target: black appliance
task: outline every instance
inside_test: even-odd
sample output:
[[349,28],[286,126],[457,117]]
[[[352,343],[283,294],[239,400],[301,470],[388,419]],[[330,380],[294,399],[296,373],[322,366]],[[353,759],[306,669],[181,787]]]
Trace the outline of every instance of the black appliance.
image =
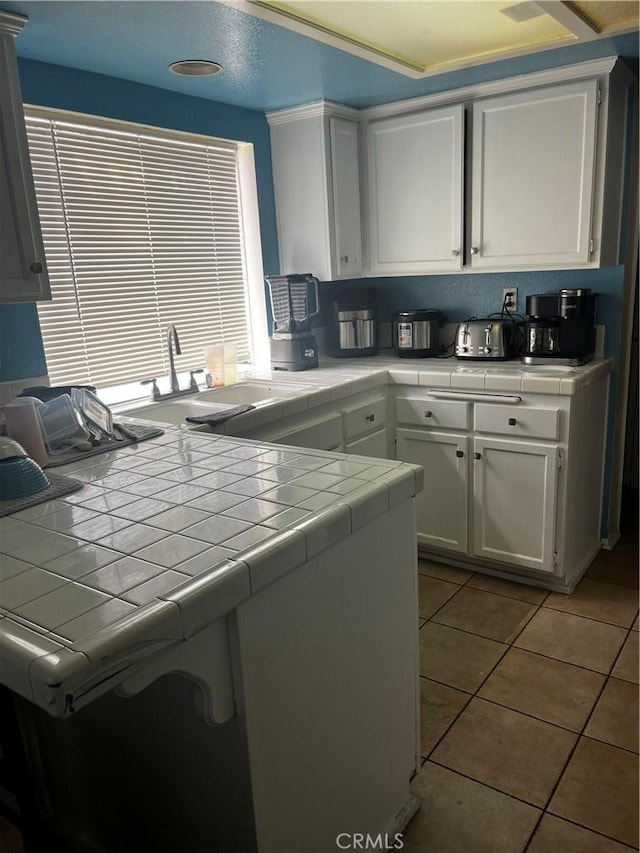
[[362,289],[348,292],[335,299],[332,304],[331,324],[327,331],[327,351],[334,357],[355,357],[376,355],[378,351],[377,302],[377,292],[373,289]]
[[270,276],[265,279],[268,286],[273,320],[273,330],[271,338],[271,366],[273,370],[298,371],[318,367],[318,349],[315,337],[310,331],[312,322],[319,314],[318,287],[318,279],[310,274],[295,274],[284,276]]
[[526,312],[528,316],[525,328],[525,340],[521,362],[528,364],[561,364],[578,365],[586,363],[593,358],[595,350],[595,324],[597,301],[597,295],[591,293],[590,289],[565,289],[557,293],[547,293],[528,296],[526,300]]
[[440,331],[447,319],[439,310],[416,309],[394,312],[392,316],[392,325],[393,345],[399,357],[411,358],[436,356],[441,352]]

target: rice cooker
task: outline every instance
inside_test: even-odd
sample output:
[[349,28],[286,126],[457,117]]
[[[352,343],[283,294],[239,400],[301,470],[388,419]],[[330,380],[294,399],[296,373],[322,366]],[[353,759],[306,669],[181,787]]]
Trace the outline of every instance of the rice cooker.
[[440,331],[446,320],[445,316],[438,310],[415,309],[395,312],[392,317],[393,346],[400,357],[417,358],[437,356],[441,351]]

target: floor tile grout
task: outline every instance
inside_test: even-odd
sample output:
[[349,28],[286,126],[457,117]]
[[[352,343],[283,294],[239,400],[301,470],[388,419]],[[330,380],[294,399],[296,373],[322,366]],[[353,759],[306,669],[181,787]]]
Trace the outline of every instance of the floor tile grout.
[[[637,610],[630,624],[624,625],[552,607],[547,604],[549,593],[537,604],[492,590],[478,589],[479,591],[531,606],[532,611],[519,628],[516,634],[508,640],[501,641],[470,630],[442,623],[435,619],[447,605],[454,600],[462,588],[477,589],[469,584],[474,574],[462,583],[423,572],[419,572],[427,577],[456,585],[460,587],[429,616],[421,627],[430,624],[441,625],[468,635],[500,643],[506,648],[473,692],[430,678],[435,682],[456,690],[467,697],[464,704],[446,726],[421,762],[421,768],[429,763],[446,768],[450,772],[471,780],[477,784],[522,802],[539,810],[538,820],[521,849],[521,853],[529,849],[544,817],[548,814],[579,827],[600,837],[609,839],[625,847],[630,846],[613,836],[609,836],[590,827],[554,814],[549,808],[579,745],[587,739],[638,758],[636,751],[584,734],[612,678],[628,684],[635,683],[611,675],[633,631]],[[476,698],[534,720],[550,725],[575,737],[575,740],[542,807],[538,806],[451,768],[433,758],[435,752],[469,708],[472,701]],[[590,709],[578,731],[479,695],[481,691],[496,670],[503,662],[510,649],[515,649],[589,673],[602,677],[602,683],[590,704]],[[622,629],[624,637],[606,672],[591,669],[585,666],[519,647],[515,645],[527,627],[544,606],[546,610]],[[587,578],[593,582],[623,589],[634,589],[634,587],[593,578]],[[420,675],[427,679],[431,677]]]

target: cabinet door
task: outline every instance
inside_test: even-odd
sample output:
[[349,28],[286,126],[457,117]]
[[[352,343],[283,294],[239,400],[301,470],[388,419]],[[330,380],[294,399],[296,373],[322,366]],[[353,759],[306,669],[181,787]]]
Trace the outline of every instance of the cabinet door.
[[554,572],[556,499],[557,493],[557,447],[505,440],[482,439],[476,438],[474,442],[472,527],[473,533],[472,553],[477,556],[545,572]]
[[387,436],[385,428],[372,434],[356,440],[345,442],[344,449],[345,453],[382,459],[386,459],[388,454],[387,447]]
[[471,267],[478,268],[556,267],[588,264],[590,260],[591,212],[594,176],[597,106],[597,81],[581,82],[492,98],[473,105],[472,210]]
[[468,439],[462,435],[426,431],[398,429],[396,433],[398,460],[420,465],[425,469],[424,489],[416,498],[418,543],[461,553],[467,553],[468,483]]
[[334,243],[333,248],[336,277],[344,278],[362,275],[362,253],[359,168],[358,126],[356,122],[332,117],[330,121],[331,167],[333,198]]
[[0,284],[0,302],[24,302],[51,298],[26,136],[20,87],[15,56],[13,35],[0,33]]
[[419,273],[460,269],[462,264],[462,235],[463,107],[458,105],[372,122],[367,129],[368,186],[368,249],[367,272],[377,275]]
[[286,121],[271,125],[271,147],[277,222],[280,273],[287,274],[310,272],[322,280],[331,280],[332,275],[327,199],[327,161],[325,141],[325,124],[323,115],[313,115],[303,119]]
[[271,442],[299,447],[312,448],[324,450],[332,450],[341,445],[343,436],[342,417],[339,412],[322,420],[298,428],[278,436],[269,438]]

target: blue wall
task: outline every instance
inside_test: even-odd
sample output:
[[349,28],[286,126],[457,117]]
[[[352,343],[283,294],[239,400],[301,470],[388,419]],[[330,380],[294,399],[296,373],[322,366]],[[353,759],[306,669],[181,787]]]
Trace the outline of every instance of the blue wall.
[[[20,58],[19,68],[24,102],[254,143],[264,270],[266,275],[278,273],[277,241],[268,125],[262,113],[104,76]],[[378,291],[382,320],[398,308],[440,308],[453,323],[471,315],[481,316],[500,309],[503,287],[516,286],[519,290],[519,310],[524,313],[525,295],[576,286],[589,287],[599,294],[598,321],[606,326],[605,354],[617,360],[620,335],[623,267],[597,270],[502,274],[433,276],[359,280],[326,287],[375,286]],[[18,305],[0,305],[0,381],[38,376],[47,372],[35,304]],[[449,89],[473,84],[489,78],[514,76],[531,70],[532,60],[536,69],[557,66],[560,57],[563,65],[601,57],[610,44],[591,43],[535,55],[455,72],[438,78],[439,89]],[[614,46],[637,75],[639,48],[637,33],[621,38]],[[610,437],[615,403],[613,392],[609,412]],[[608,496],[603,517],[607,518]]]
[[[19,59],[19,69],[24,103],[97,115],[123,120],[253,143],[256,168],[264,270],[266,275],[279,272],[268,122],[263,113],[175,93],[114,78],[29,60]],[[46,365],[35,304],[0,305],[0,382],[45,375]]]

